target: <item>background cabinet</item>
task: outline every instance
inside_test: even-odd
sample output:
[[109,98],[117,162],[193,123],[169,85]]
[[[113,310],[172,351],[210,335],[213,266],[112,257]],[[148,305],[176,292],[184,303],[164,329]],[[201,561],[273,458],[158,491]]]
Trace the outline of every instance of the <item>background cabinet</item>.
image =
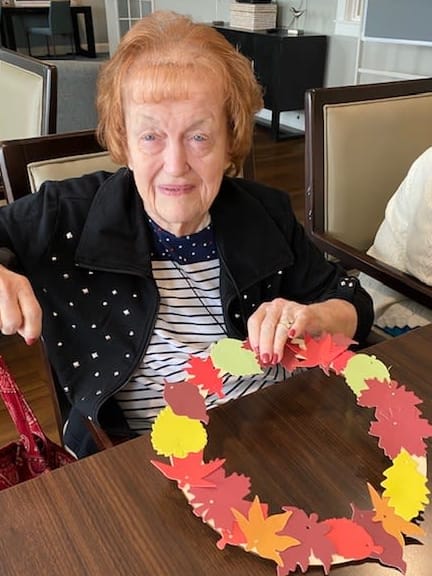
[[238,29],[226,25],[214,27],[220,32],[247,57],[252,60],[255,73],[264,90],[264,97],[265,107],[272,111],[271,130],[273,139],[281,137],[279,126],[280,112],[304,109],[304,95],[307,88],[323,87],[327,50],[327,37],[323,35],[303,34],[298,36],[288,35],[284,30],[266,31],[250,31]]

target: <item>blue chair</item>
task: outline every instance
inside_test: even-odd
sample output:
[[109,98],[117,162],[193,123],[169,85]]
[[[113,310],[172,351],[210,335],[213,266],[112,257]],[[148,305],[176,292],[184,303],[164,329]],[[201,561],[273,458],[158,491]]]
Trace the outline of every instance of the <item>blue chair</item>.
[[55,40],[56,36],[69,37],[72,50],[74,53],[73,36],[73,27],[71,13],[70,0],[54,0],[50,2],[48,17],[48,27],[29,27],[26,31],[28,51],[31,56],[31,44],[30,39],[32,35],[45,36],[49,57],[50,55],[50,45],[49,40],[50,38],[53,46],[54,57],[56,54],[56,47]]

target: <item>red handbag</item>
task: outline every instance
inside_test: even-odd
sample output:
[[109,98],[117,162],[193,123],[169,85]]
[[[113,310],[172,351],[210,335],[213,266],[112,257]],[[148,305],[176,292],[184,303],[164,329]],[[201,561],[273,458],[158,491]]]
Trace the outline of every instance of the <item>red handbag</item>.
[[44,473],[75,461],[74,457],[63,448],[47,438],[35,416],[13,379],[3,359],[0,356],[0,394],[6,406],[19,434],[19,440],[0,448],[0,490],[10,487],[19,483],[36,477]]

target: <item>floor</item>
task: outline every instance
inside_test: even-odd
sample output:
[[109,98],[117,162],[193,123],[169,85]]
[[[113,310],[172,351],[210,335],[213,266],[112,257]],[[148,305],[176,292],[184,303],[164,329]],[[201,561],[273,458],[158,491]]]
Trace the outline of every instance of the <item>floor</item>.
[[[304,138],[299,138],[274,142],[270,137],[270,130],[264,127],[257,126],[254,145],[256,161],[256,177],[259,181],[286,191],[290,196],[298,219],[303,220],[304,184]],[[0,336],[0,355],[4,358],[17,382],[36,414],[46,434],[54,440],[58,440],[57,429],[52,402],[48,390],[48,381],[39,343],[30,347],[25,344],[19,336]],[[0,447],[8,442],[16,439],[17,435],[14,427],[3,405],[0,405]]]

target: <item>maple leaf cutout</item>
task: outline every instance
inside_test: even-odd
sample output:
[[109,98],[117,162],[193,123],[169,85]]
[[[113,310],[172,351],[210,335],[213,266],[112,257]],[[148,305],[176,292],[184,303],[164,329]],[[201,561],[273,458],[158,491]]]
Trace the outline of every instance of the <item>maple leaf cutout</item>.
[[357,508],[352,504],[353,514],[352,519],[358,524],[362,526],[371,536],[376,545],[381,546],[382,550],[380,553],[372,552],[369,557],[378,559],[381,564],[396,568],[404,574],[406,570],[406,563],[403,558],[403,548],[396,538],[385,531],[381,523],[373,520],[374,516],[374,512],[370,510],[362,510]]
[[381,483],[385,490],[383,496],[387,498],[390,506],[396,511],[394,512],[407,521],[417,517],[419,512],[424,510],[429,501],[428,497],[429,491],[427,487],[427,478],[418,469],[418,462],[409,454],[403,449],[398,456],[393,460],[393,464],[384,473],[386,480]]
[[421,456],[426,456],[426,444],[424,440],[432,435],[432,427],[425,418],[420,417],[417,408],[413,408],[409,409],[402,405],[398,405],[386,410],[382,409],[376,413],[377,421],[371,423],[369,433],[379,438],[379,446],[390,459],[394,459],[400,452],[403,448],[412,455]]
[[311,553],[322,563],[326,575],[329,573],[333,555],[335,551],[332,543],[324,536],[329,532],[330,528],[322,522],[318,522],[318,516],[315,512],[309,516],[302,510],[298,508],[284,505],[283,510],[293,513],[285,529],[280,532],[282,536],[287,529],[289,534],[300,542],[298,546],[291,547],[281,553],[281,558],[284,566],[278,566],[277,571],[277,576],[286,576],[296,570],[297,565],[301,567],[303,574],[308,570]]
[[282,561],[280,553],[289,547],[299,544],[298,540],[290,536],[278,534],[285,526],[292,513],[288,512],[271,515],[266,517],[263,513],[259,497],[255,496],[254,500],[249,509],[248,517],[246,517],[234,508],[232,511],[247,541],[245,549],[248,551],[254,551],[261,557],[273,560],[281,567]]
[[195,487],[190,490],[190,504],[192,505],[194,514],[201,517],[205,522],[213,524],[217,531],[227,530],[231,531],[235,520],[232,512],[232,508],[242,508],[244,499],[250,493],[250,480],[248,477],[234,473],[227,477],[225,471],[222,467],[206,477],[206,480],[214,484],[214,488],[205,488]]
[[223,398],[225,394],[222,387],[223,381],[219,375],[221,371],[215,367],[210,356],[204,359],[190,355],[186,369],[186,371],[190,377],[188,381],[207,390],[209,394],[216,394],[219,398]]
[[214,487],[215,485],[205,477],[212,473],[224,464],[225,459],[216,459],[206,463],[203,460],[203,450],[195,453],[191,453],[185,458],[180,458],[172,457],[172,463],[169,464],[154,460],[150,462],[165,476],[169,479],[177,481],[179,487],[184,489],[185,485],[204,487]]
[[376,408],[377,413],[384,412],[395,409],[402,406],[406,409],[411,409],[420,411],[415,407],[423,402],[413,392],[406,390],[405,386],[400,386],[396,380],[380,380],[376,378],[369,378],[365,380],[367,388],[362,391],[358,398],[357,402],[359,406],[371,408]]
[[381,522],[383,529],[389,534],[395,537],[402,547],[404,544],[403,534],[410,536],[423,536],[424,532],[422,528],[417,525],[407,521],[398,516],[388,502],[388,498],[383,497],[381,498],[378,492],[368,483],[368,488],[373,508],[375,512],[373,519],[376,522]]
[[286,352],[281,363],[285,362],[292,366],[299,367],[312,367],[319,366],[328,376],[330,368],[339,356],[346,351],[349,345],[354,343],[354,341],[340,334],[331,335],[327,333],[318,338],[315,338],[305,333],[304,342],[304,348],[294,345],[288,341],[287,348],[293,352],[297,358],[296,364],[290,354]]

